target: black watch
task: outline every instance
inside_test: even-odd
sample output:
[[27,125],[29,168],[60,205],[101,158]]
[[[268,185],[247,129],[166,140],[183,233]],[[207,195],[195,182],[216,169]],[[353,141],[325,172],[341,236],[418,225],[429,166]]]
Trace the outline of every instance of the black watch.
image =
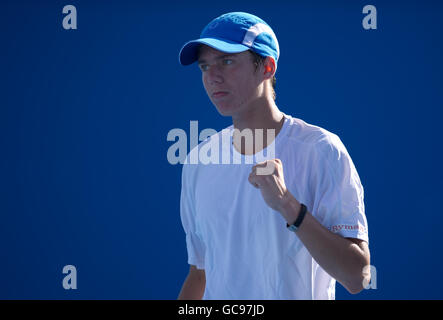
[[300,211],[296,220],[292,225],[286,224],[287,228],[291,231],[295,232],[300,226],[302,222],[307,211],[307,208],[302,202],[301,205]]

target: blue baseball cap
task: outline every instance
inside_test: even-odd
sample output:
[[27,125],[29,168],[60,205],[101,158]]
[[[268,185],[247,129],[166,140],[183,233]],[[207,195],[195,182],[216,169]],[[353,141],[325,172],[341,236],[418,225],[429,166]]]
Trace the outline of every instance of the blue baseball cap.
[[181,65],[189,65],[197,61],[198,47],[202,44],[209,46],[217,50],[227,53],[239,53],[247,50],[251,50],[264,57],[272,56],[277,64],[280,52],[278,41],[271,27],[264,21],[260,18],[251,14],[243,12],[231,12],[222,15],[211,21],[203,30],[199,39],[193,40],[186,43],[181,49],[179,55],[179,61]]

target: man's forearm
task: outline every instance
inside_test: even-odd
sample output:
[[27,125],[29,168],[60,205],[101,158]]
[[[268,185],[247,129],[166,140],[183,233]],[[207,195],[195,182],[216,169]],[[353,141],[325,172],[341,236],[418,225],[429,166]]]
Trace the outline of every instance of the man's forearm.
[[[325,271],[338,281],[351,293],[357,293],[361,291],[363,287],[363,268],[370,263],[369,251],[363,249],[357,244],[339,235],[333,233],[323,226],[307,211],[304,220],[296,232],[299,238],[315,260]],[[287,191],[287,198],[284,205],[280,212],[290,225],[295,221],[300,210],[300,203]]]
[[203,297],[205,289],[205,280],[191,274],[189,275],[188,275],[184,282],[181,290],[178,297],[178,300],[201,300]]

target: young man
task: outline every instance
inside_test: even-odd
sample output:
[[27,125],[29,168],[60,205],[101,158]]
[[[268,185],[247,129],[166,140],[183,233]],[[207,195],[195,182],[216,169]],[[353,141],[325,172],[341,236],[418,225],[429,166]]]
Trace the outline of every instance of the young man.
[[[279,52],[277,38],[268,24],[256,16],[240,12],[226,13],[206,25],[199,39],[186,43],[180,51],[180,63],[186,66],[197,61],[202,72],[203,85],[210,99],[221,115],[232,117],[233,125],[213,135],[201,143],[189,153],[182,172],[181,217],[185,232],[190,270],[179,295],[180,299],[334,299],[336,279],[351,293],[359,293],[370,276],[362,272],[370,263],[367,223],[364,211],[363,188],[351,158],[337,135],[279,111],[275,102],[274,82]],[[194,158],[208,145],[232,161],[191,164],[190,158]],[[257,131],[262,128],[264,135],[252,135],[252,144],[240,139],[244,130]],[[227,135],[229,144],[219,144]],[[266,135],[267,129],[274,130],[274,135]],[[233,158],[241,159],[241,163],[232,163]]]

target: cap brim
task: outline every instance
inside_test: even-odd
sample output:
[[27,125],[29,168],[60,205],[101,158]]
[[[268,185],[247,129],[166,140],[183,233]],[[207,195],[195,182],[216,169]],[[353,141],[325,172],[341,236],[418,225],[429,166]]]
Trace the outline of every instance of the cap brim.
[[227,53],[238,53],[243,52],[250,49],[249,47],[242,44],[237,43],[226,40],[221,40],[213,38],[204,38],[200,39],[194,40],[188,42],[184,45],[180,51],[179,56],[179,60],[180,64],[185,65],[189,65],[193,63],[198,60],[197,53],[198,45],[203,44],[209,46],[217,50]]

